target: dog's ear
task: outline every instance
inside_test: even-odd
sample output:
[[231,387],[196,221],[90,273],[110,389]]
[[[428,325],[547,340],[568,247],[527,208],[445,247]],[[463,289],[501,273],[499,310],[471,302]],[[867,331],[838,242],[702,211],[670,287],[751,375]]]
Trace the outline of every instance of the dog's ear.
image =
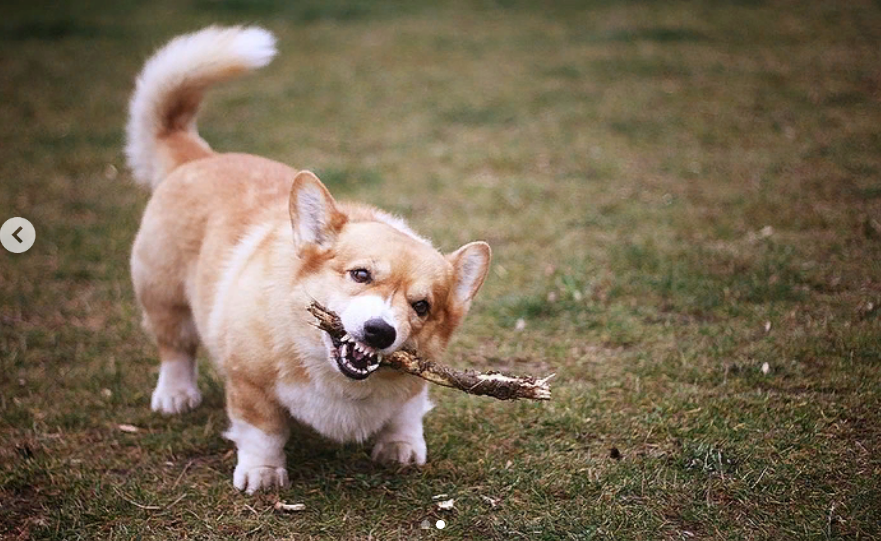
[[453,266],[455,271],[455,281],[452,292],[456,301],[467,307],[483,283],[488,273],[491,256],[490,246],[484,242],[473,242],[463,246],[454,252],[446,256]]
[[346,221],[346,216],[337,210],[336,204],[330,193],[317,177],[311,171],[301,171],[295,177],[292,184],[289,202],[289,208],[294,237],[295,246],[300,250],[309,245],[314,245],[322,248],[326,248],[332,245]]

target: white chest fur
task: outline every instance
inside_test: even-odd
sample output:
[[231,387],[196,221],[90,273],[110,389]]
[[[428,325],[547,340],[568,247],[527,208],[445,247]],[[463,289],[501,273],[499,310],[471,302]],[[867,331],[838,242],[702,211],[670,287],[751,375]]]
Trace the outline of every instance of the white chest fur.
[[390,396],[371,396],[361,399],[348,398],[329,389],[323,388],[317,383],[311,382],[303,385],[279,384],[276,388],[276,393],[280,402],[285,405],[295,419],[312,427],[324,436],[338,442],[363,442],[380,430],[401,407],[401,400]]

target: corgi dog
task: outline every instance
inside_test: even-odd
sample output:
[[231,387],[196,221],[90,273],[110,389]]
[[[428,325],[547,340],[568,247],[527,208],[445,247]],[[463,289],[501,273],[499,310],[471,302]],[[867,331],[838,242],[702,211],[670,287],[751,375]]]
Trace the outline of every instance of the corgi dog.
[[[150,408],[164,414],[177,414],[196,407],[202,399],[197,384],[196,351],[203,344],[224,381],[229,428],[224,435],[238,447],[233,486],[248,493],[288,485],[284,448],[292,418],[335,442],[373,442],[372,458],[376,461],[420,465],[427,461],[422,418],[431,408],[425,381],[379,365],[381,358],[407,345],[432,358],[441,355],[487,275],[492,251],[485,242],[473,242],[444,255],[399,218],[365,204],[337,202],[315,174],[250,154],[214,152],[196,131],[195,117],[204,91],[212,84],[268,64],[276,53],[274,35],[258,27],[210,27],[172,40],[146,62],[131,97],[125,153],[135,180],[152,190],[131,253],[132,280],[146,330],[156,340],[161,364]],[[306,308],[315,299],[341,316],[348,336],[339,342],[317,328]]]

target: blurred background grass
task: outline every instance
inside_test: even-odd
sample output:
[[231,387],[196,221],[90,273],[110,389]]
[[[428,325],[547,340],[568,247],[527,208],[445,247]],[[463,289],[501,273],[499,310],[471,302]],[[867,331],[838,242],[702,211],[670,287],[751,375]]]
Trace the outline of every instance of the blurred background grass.
[[[187,2],[6,2],[0,9],[0,217],[23,216],[36,225],[37,243],[26,255],[0,254],[0,536],[22,539],[309,538],[358,539],[879,539],[881,407],[881,5],[877,2],[698,1],[462,2],[196,0]],[[134,77],[149,53],[175,35],[210,24],[261,23],[279,36],[280,56],[265,70],[210,92],[199,129],[216,150],[249,151],[317,172],[337,197],[367,201],[402,215],[446,251],[475,238],[493,245],[494,268],[447,360],[460,366],[558,375],[551,404],[506,404],[435,389],[436,408],[426,420],[430,462],[422,471],[395,471],[371,464],[364,447],[330,445],[303,430],[288,449],[293,485],[278,497],[307,504],[304,514],[274,514],[275,495],[243,497],[232,490],[233,446],[219,436],[225,425],[221,384],[207,368],[201,376],[206,401],[197,412],[170,420],[149,413],[149,395],[156,376],[155,351],[140,331],[128,275],[128,253],[147,195],[132,186],[121,152],[125,110]],[[439,510],[431,497],[444,493],[457,500],[453,511]],[[447,529],[421,529],[442,517]]]

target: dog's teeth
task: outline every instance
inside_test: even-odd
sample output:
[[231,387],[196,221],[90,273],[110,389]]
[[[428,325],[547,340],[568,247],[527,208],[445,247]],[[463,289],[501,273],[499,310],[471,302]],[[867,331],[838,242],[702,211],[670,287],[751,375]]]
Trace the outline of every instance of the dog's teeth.
[[349,334],[345,334],[342,338],[343,343],[344,342],[348,342],[351,341],[351,338]]
[[371,373],[379,368],[379,364],[372,364],[367,366],[366,370]]

